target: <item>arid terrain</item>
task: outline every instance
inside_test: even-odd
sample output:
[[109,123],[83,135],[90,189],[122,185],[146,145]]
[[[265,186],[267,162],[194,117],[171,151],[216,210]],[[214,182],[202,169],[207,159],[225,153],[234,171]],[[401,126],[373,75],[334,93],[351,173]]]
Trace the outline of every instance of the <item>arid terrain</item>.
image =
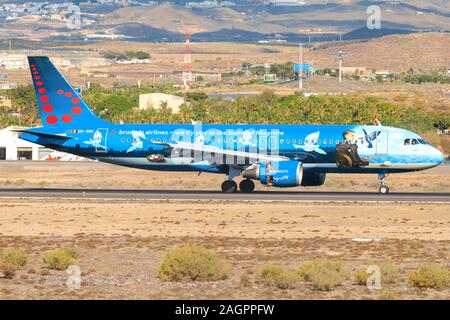
[[[82,299],[93,298],[180,299],[224,299],[228,298],[269,299],[283,298],[290,299],[378,299],[383,292],[394,292],[403,299],[450,299],[449,291],[422,290],[409,288],[406,281],[408,273],[426,263],[450,265],[450,205],[433,203],[368,203],[278,201],[270,202],[244,201],[171,200],[71,199],[34,199],[4,198],[0,201],[0,248],[15,248],[24,250],[29,257],[28,264],[11,279],[0,279],[0,299]],[[218,189],[223,176],[202,175],[200,180],[195,173],[174,174],[140,171],[95,163],[57,163],[5,162],[0,164],[0,184],[2,188],[44,187],[49,188],[186,189]],[[172,248],[190,244],[201,245],[214,250],[222,258],[232,263],[233,269],[231,279],[214,282],[192,282],[170,283],[160,281],[155,274],[163,256]],[[302,261],[311,259],[332,259],[345,262],[350,270],[349,276],[342,285],[329,292],[314,290],[309,284],[301,283],[295,288],[286,290],[267,288],[256,281],[256,273],[261,265],[276,264],[295,269]],[[429,171],[392,176],[389,181],[393,191],[450,191],[449,166],[442,166]],[[74,248],[78,253],[76,260],[82,271],[82,284],[80,290],[69,290],[65,285],[68,275],[63,271],[50,270],[44,267],[41,258],[45,251],[61,247]],[[374,291],[355,283],[354,273],[375,261],[379,262],[392,261],[401,268],[401,281]],[[376,190],[376,177],[341,175],[331,176],[327,184],[317,190]]]

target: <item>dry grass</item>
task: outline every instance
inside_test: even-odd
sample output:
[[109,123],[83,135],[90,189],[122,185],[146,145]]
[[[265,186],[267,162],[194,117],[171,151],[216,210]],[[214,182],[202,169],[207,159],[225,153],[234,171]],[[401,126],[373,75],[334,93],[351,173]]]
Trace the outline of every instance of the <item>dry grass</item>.
[[[397,283],[401,277],[401,271],[398,266],[391,262],[377,263],[375,262],[370,264],[375,265],[379,267],[381,272],[381,284],[385,285]],[[356,282],[360,285],[366,285],[370,274],[367,273],[367,268],[363,268],[356,273],[355,278]]]
[[0,260],[9,268],[14,271],[18,270],[22,268],[27,264],[28,258],[28,257],[23,251],[15,249],[4,249],[1,255]]
[[231,265],[223,260],[219,259],[214,252],[199,246],[186,246],[188,247],[175,248],[170,251],[163,259],[157,271],[157,274],[160,279],[164,281],[181,281],[185,280],[196,281],[212,281],[223,280],[229,278],[231,274]]
[[306,261],[301,264],[297,270],[299,277],[304,281],[311,283],[314,288],[318,290],[327,291],[331,291],[336,287],[342,285],[343,281],[347,278],[348,274],[348,270],[346,265],[343,261],[329,260],[313,260],[309,261]]
[[265,265],[260,268],[257,275],[257,281],[267,287],[282,289],[290,289],[295,288],[297,281],[298,283],[299,277],[294,271],[286,269],[280,266],[274,265]]
[[434,264],[426,264],[417,270],[413,271],[409,274],[408,281],[409,286],[418,288],[423,289],[430,289],[441,290],[446,289],[450,287],[450,271],[448,268],[439,266]]
[[0,259],[0,278],[11,278],[14,276],[16,269],[11,266],[6,264],[2,261]]
[[45,265],[48,269],[55,270],[66,270],[70,265],[74,264],[75,260],[73,256],[73,252],[72,251],[68,251],[64,249],[56,249],[47,252],[42,256],[42,260]]

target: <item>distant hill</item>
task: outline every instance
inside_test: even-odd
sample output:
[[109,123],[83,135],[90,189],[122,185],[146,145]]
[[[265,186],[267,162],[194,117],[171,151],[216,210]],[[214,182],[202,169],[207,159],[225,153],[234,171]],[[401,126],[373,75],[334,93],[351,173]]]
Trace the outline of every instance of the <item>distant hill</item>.
[[122,24],[126,24],[132,22],[137,23],[158,29],[164,29],[171,32],[176,32],[183,33],[188,30],[193,33],[218,30],[224,27],[217,22],[197,14],[192,11],[181,6],[166,2],[160,5],[151,7],[127,7],[121,8],[111,13],[105,15],[100,21],[101,24],[109,25]]
[[359,40],[364,39],[377,38],[389,35],[400,34],[410,34],[416,32],[412,30],[400,29],[387,28],[375,29],[368,29],[367,27],[363,27],[352,31],[347,33],[342,36],[342,40]]
[[[204,38],[209,34],[219,33],[223,34],[222,30],[243,30],[242,39],[258,38],[256,34],[264,35],[269,34],[310,34],[314,35],[332,33],[343,35],[347,39],[364,39],[392,34],[403,34],[411,32],[450,30],[450,14],[448,1],[439,0],[393,1],[382,0],[346,1],[315,1],[309,0],[302,6],[257,6],[257,3],[228,8],[224,7],[207,9],[191,9],[172,3],[166,2],[156,6],[146,7],[126,7],[107,14],[100,20],[100,24],[108,26],[138,23],[153,28],[170,32],[181,33],[190,32]],[[381,9],[382,29],[371,32],[367,32],[365,28],[368,15],[366,11],[368,6],[376,3]],[[255,32],[255,36],[249,35]]]
[[372,68],[378,70],[386,69],[391,71],[398,72],[406,71],[410,68],[426,71],[447,68],[449,64],[449,56],[448,51],[450,40],[450,33],[433,33],[419,33],[399,35],[391,35],[369,40],[362,41],[325,43],[317,46],[306,54],[306,59],[313,61],[318,67],[329,67],[336,68],[337,62],[333,59],[333,55],[341,49],[346,55],[344,62],[344,66]]

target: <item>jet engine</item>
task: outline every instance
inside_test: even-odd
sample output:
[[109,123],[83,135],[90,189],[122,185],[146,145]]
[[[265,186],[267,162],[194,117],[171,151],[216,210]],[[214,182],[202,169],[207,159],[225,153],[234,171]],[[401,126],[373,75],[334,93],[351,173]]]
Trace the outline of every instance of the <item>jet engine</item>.
[[326,177],[326,173],[319,173],[309,172],[305,171],[303,174],[303,178],[301,184],[301,186],[320,186],[324,184],[325,182]]
[[268,162],[255,163],[241,173],[244,175],[242,176],[249,179],[258,180],[263,184],[269,184],[278,187],[294,187],[302,185],[303,173],[303,167],[301,162],[292,160],[290,161]]

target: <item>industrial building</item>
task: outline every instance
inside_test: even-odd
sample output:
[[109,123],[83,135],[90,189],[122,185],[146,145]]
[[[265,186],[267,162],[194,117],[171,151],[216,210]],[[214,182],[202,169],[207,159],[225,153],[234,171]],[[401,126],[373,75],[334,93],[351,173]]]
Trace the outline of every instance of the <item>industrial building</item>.
[[53,152],[53,150],[19,139],[18,134],[15,130],[27,129],[23,127],[19,127],[11,126],[4,129],[0,130],[0,160],[36,160],[43,159]]
[[165,104],[175,113],[179,113],[179,107],[186,102],[184,98],[178,96],[160,93],[152,93],[148,94],[141,94],[139,97],[139,109],[144,110],[149,108],[160,109],[161,105]]

